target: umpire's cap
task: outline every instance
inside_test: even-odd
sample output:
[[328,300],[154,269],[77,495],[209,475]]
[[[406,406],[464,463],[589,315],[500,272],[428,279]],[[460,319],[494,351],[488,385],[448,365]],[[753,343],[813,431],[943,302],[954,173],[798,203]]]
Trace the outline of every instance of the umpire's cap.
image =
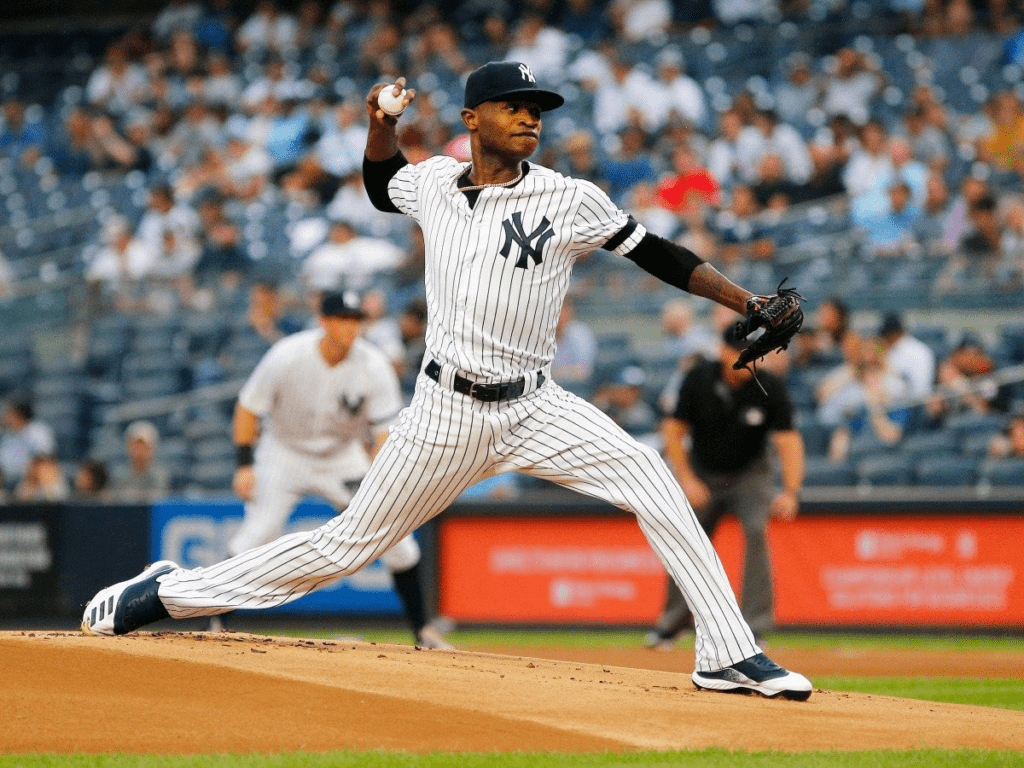
[[471,109],[486,101],[522,99],[536,102],[544,112],[552,110],[564,105],[564,98],[555,92],[538,88],[534,74],[528,65],[513,61],[488,62],[471,73],[466,82],[464,107]]
[[358,295],[353,291],[329,291],[322,294],[320,306],[320,315],[327,317],[340,317],[363,318],[364,314]]

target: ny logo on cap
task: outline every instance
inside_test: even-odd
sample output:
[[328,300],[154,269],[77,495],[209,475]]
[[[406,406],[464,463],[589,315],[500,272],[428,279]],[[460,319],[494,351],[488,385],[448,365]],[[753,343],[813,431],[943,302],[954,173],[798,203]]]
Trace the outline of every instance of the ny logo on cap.
[[528,259],[532,258],[535,264],[540,264],[542,260],[542,250],[547,241],[554,236],[554,231],[548,219],[544,216],[537,228],[527,234],[522,222],[522,213],[518,211],[502,222],[505,238],[500,254],[507,259],[510,255],[513,242],[520,246],[521,252],[514,267],[526,269],[528,265]]
[[519,64],[519,69],[521,73],[523,79],[532,83],[536,83],[536,79],[529,66],[525,64]]

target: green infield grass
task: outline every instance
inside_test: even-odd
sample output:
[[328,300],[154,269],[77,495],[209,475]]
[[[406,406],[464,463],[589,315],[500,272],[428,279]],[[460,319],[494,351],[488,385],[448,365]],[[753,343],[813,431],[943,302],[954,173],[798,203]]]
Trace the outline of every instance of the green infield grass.
[[[1021,652],[1024,648],[1024,638],[1017,636],[979,636],[932,634],[894,634],[839,632],[812,633],[787,631],[770,634],[767,639],[771,649],[815,649],[822,650],[848,648],[867,650],[904,650]],[[596,629],[521,629],[461,627],[447,635],[458,646],[519,646],[524,648],[561,647],[624,648],[641,647],[645,632],[640,630]],[[258,634],[320,638],[348,635],[367,641],[407,644],[412,640],[407,630],[375,627],[344,628],[340,627],[302,629],[258,626],[254,629],[240,629]],[[682,638],[679,643],[680,648],[692,647],[692,638]]]

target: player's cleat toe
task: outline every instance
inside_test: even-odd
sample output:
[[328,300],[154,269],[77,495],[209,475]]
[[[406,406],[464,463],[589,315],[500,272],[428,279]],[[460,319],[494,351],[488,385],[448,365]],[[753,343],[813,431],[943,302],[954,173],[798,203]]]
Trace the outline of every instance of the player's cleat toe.
[[136,577],[100,590],[86,606],[81,625],[83,633],[91,635],[122,635],[169,616],[158,596],[159,578],[178,568],[177,564],[164,560],[152,564]]
[[448,641],[433,627],[427,626],[422,629],[418,635],[416,645],[421,648],[436,650],[455,650],[455,646]]
[[801,701],[809,700],[812,690],[811,682],[802,675],[786,670],[762,653],[756,655],[718,671],[693,671],[692,680],[698,689],[731,693],[759,693],[767,697],[775,697]]

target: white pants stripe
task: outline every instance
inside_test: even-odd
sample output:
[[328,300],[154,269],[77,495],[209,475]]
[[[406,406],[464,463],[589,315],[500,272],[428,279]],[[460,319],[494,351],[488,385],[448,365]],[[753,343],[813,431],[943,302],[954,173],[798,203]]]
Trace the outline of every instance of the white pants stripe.
[[175,619],[214,614],[240,608],[264,608],[288,603],[337,578],[359,570],[452,503],[468,486],[497,473],[519,471],[552,481],[635,514],[645,537],[680,587],[695,616],[697,668],[715,670],[756,654],[757,649],[717,556],[670,471],[656,451],[633,440],[597,408],[552,383],[515,401],[484,404],[453,392],[421,375],[412,404],[405,410],[345,512],[314,531],[289,535],[210,567],[176,571],[163,578],[158,594]]

